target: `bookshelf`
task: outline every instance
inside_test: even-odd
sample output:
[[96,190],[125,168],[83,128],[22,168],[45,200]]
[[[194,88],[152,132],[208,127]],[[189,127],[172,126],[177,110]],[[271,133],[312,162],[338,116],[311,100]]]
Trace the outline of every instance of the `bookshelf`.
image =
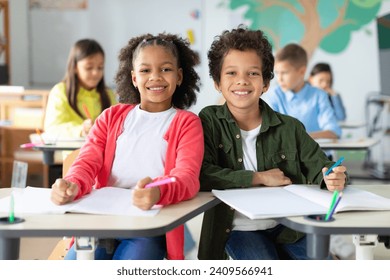
[[0,35],[0,84],[9,84],[9,80],[10,80],[9,76],[10,54],[10,49],[9,44],[10,40],[9,25],[9,5],[8,0],[0,0],[0,21],[1,19],[0,28],[1,26]]

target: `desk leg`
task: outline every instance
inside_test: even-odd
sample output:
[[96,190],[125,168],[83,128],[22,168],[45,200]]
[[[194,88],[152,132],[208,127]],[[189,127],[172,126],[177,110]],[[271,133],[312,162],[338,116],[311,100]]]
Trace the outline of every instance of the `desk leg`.
[[330,237],[329,235],[311,234],[307,234],[307,255],[312,259],[327,259],[329,254]]
[[50,165],[54,164],[54,151],[43,151],[43,163],[49,165]]
[[76,237],[75,240],[75,248],[77,260],[94,260],[94,256],[96,247],[97,240],[93,237]]
[[374,258],[374,248],[377,246],[378,242],[378,236],[376,235],[366,235],[363,234],[359,235],[353,235],[353,241],[356,247],[356,259],[359,260],[373,260]]
[[52,185],[58,178],[62,178],[62,165],[60,164],[54,164],[52,165],[44,165],[44,173],[43,186],[47,188],[51,188]]
[[20,238],[0,238],[0,260],[18,260],[19,258],[20,242]]

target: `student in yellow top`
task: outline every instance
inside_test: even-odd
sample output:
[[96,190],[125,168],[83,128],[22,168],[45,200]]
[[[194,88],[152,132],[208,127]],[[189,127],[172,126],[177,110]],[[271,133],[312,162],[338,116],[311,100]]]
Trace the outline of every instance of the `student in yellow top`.
[[82,39],[75,43],[70,52],[67,64],[67,68],[64,79],[53,87],[49,95],[46,111],[44,126],[45,132],[56,137],[82,137],[87,135],[96,117],[105,109],[117,103],[115,95],[112,90],[107,88],[104,81],[104,52],[99,43],[91,39]]

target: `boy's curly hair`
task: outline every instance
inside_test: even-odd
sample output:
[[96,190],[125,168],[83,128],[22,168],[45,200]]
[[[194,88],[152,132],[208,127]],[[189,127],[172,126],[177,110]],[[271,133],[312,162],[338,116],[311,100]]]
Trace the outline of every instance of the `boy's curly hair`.
[[218,84],[220,83],[221,71],[225,56],[231,49],[242,51],[255,50],[262,62],[262,74],[265,85],[269,85],[274,76],[273,70],[274,66],[274,57],[272,53],[272,47],[265,35],[261,30],[250,30],[241,24],[237,29],[227,30],[223,31],[221,35],[215,37],[210,49],[208,52],[209,70],[210,77]]
[[196,94],[199,90],[199,84],[200,78],[194,68],[200,62],[198,54],[189,48],[189,42],[183,39],[177,35],[165,33],[161,33],[156,36],[148,33],[131,39],[125,47],[121,49],[119,56],[119,68],[116,75],[115,80],[117,86],[116,90],[119,96],[120,103],[140,104],[140,93],[133,85],[131,73],[133,69],[133,63],[137,56],[140,50],[147,46],[155,45],[164,47],[174,55],[177,59],[178,67],[183,69],[183,80],[181,85],[177,87],[173,95],[172,100],[173,106],[180,109],[185,109],[196,103]]

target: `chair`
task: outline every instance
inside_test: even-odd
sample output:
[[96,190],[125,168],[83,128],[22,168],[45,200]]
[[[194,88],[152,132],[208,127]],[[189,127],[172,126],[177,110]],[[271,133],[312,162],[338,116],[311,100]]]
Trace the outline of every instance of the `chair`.
[[385,138],[388,133],[388,117],[390,110],[390,95],[379,93],[374,93],[369,94],[366,100],[366,111],[367,133],[368,137],[376,137],[381,139],[379,149],[376,154],[377,162],[373,162],[373,151],[368,152],[365,159],[364,166],[372,169],[371,172],[374,177],[381,179],[386,179],[389,173],[386,169],[384,155],[386,153],[385,148]]
[[74,161],[77,157],[80,151],[80,149],[77,149],[73,151],[66,156],[63,161],[63,164],[62,173],[64,177],[67,173],[70,167]]
[[[63,260],[66,254],[72,240],[71,238],[67,238],[65,237],[59,241],[48,258],[50,260]],[[63,161],[63,164],[62,173],[64,177],[67,173],[70,167],[78,155],[80,150],[81,149],[77,149],[68,154]]]

